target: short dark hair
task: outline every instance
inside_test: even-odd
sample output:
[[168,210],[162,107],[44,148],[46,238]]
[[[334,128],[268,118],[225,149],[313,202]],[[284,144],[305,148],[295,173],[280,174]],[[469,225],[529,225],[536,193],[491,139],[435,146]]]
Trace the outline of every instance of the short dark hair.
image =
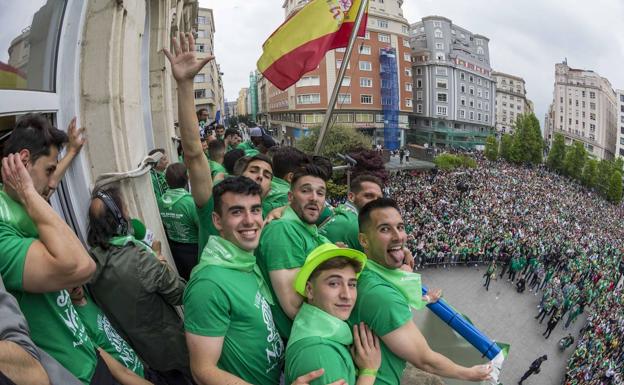
[[296,182],[301,178],[307,176],[311,176],[319,178],[325,181],[328,179],[327,175],[324,169],[314,164],[307,164],[294,171],[292,180],[291,181],[291,189],[295,187]]
[[368,182],[376,184],[383,190],[383,183],[381,179],[371,174],[361,174],[354,178],[351,182],[350,187],[350,191],[355,193],[359,193],[362,189],[362,183]]
[[235,177],[227,178],[216,185],[213,189],[214,211],[221,215],[222,215],[222,196],[226,193],[230,192],[231,193],[251,196],[256,195],[261,198],[261,186],[249,178],[242,176],[237,176]]
[[160,153],[165,154],[165,150],[162,148],[154,148],[156,149],[152,149],[148,154],[148,156],[155,155],[153,154]]
[[[103,204],[103,210],[96,210],[91,206],[88,213],[89,224],[88,222],[87,243],[93,247],[99,247],[105,250],[109,248],[109,240],[117,234],[119,223],[114,213]],[[120,211],[123,206],[121,192],[118,185],[107,185],[92,192],[91,202],[98,198],[98,192],[101,191],[110,197]]]
[[215,129],[225,129],[224,125],[220,124],[217,124],[215,127]]
[[208,145],[208,153],[210,157],[212,160],[216,160],[218,158],[224,153],[225,149],[225,143],[221,140],[212,140]]
[[240,149],[234,149],[227,152],[224,156],[223,166],[227,169],[228,174],[232,175],[236,174],[234,172],[235,165],[238,160],[239,159],[245,156],[244,150]]
[[199,119],[199,115],[200,116],[202,112],[204,112],[208,113],[208,110],[205,108],[201,108],[196,111],[197,118],[198,117]]
[[40,157],[50,155],[51,147],[56,147],[60,152],[64,144],[68,142],[68,137],[66,133],[54,127],[48,119],[44,115],[36,113],[29,113],[18,119],[14,129],[7,141],[5,142],[3,150],[3,156],[7,156],[12,153],[16,153],[25,149],[30,152],[30,158],[33,163]]
[[395,200],[388,198],[380,198],[370,202],[363,206],[359,213],[358,217],[358,221],[360,232],[369,224],[372,212],[378,209],[393,208],[397,210],[400,214],[400,210]]
[[237,129],[233,128],[229,128],[225,130],[224,134],[224,138],[229,136],[236,135],[240,136],[242,138],[241,132]]
[[251,162],[257,160],[262,161],[268,163],[273,168],[273,163],[269,157],[260,153],[253,156],[247,156],[239,158],[236,162],[234,166],[234,175],[242,175],[245,171]]
[[356,273],[359,273],[362,269],[362,264],[357,260],[350,258],[342,256],[338,256],[325,261],[318,265],[308,278],[310,280],[316,277],[323,271],[334,269],[342,269],[348,266],[352,266]]
[[171,163],[166,169],[165,174],[165,178],[168,186],[173,189],[179,188],[183,188],[187,186],[188,180],[187,167],[182,163]]
[[273,151],[272,159],[274,164],[273,168],[273,172],[276,177],[283,179],[288,173],[297,171],[297,169],[310,162],[309,156],[304,152],[294,147],[289,146],[285,147],[280,147]]

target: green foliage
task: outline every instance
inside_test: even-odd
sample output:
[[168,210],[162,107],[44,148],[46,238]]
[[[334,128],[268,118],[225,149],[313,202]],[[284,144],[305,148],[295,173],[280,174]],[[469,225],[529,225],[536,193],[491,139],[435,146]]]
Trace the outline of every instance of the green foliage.
[[533,113],[519,115],[515,123],[515,131],[511,142],[511,146],[508,157],[512,162],[517,163],[539,164],[542,162],[543,142],[540,129],[539,122]]
[[556,133],[554,138],[553,145],[549,152],[548,157],[546,162],[548,167],[552,170],[558,172],[564,172],[563,165],[566,151],[564,138],[562,134]]
[[581,177],[581,181],[586,187],[590,188],[594,188],[597,186],[598,166],[598,161],[593,159],[588,159],[583,170]]
[[348,187],[346,184],[342,184],[338,183],[333,180],[329,180],[326,185],[327,187],[327,194],[329,197],[338,198],[343,197],[347,195]]
[[498,158],[498,144],[495,137],[491,135],[486,138],[484,153],[486,158],[492,161],[496,161]]
[[620,170],[615,170],[612,174],[610,180],[609,186],[606,197],[610,201],[616,203],[620,203],[622,199],[622,174]]
[[459,167],[470,168],[476,168],[477,164],[475,160],[467,156],[463,155],[456,155],[445,153],[435,157],[434,162],[439,169],[446,170],[452,170]]
[[[333,161],[337,160],[337,153],[345,154],[363,149],[370,149],[372,145],[372,138],[359,132],[354,127],[337,126],[329,128],[324,145],[320,155],[328,157]],[[318,137],[320,127],[315,127],[310,134],[298,141],[296,147],[307,153],[313,153]]]
[[573,145],[568,148],[564,160],[564,169],[566,174],[573,178],[577,180],[581,180],[581,174],[587,158],[587,153],[583,145],[583,143],[576,141]]
[[513,136],[509,134],[503,134],[501,138],[500,145],[500,157],[508,161],[511,161],[511,149],[513,142]]

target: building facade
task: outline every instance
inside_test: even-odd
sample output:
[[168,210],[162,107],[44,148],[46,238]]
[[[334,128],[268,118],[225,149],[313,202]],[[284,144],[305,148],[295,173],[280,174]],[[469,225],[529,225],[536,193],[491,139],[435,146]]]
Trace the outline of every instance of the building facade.
[[[354,127],[372,136],[375,143],[384,144],[385,140],[384,134],[390,132],[399,133],[398,142],[403,141],[403,130],[408,129],[408,117],[412,110],[412,93],[411,60],[409,42],[409,25],[402,12],[402,0],[395,1],[371,0],[369,4],[367,31],[365,38],[358,38],[348,64],[344,80],[342,82],[334,114],[336,127],[345,126]],[[269,84],[267,91],[270,126],[274,132],[284,133],[287,144],[291,143],[307,134],[311,128],[321,126],[337,78],[338,72],[344,60],[345,49],[337,49],[328,52],[317,68],[303,76],[297,84],[283,91]],[[282,6],[284,10],[286,18],[308,3],[304,0],[285,0]],[[393,98],[382,95],[382,86],[394,92]],[[387,123],[389,115],[396,116],[396,123]]]
[[248,109],[248,88],[244,87],[239,90],[239,95],[236,102],[237,103],[236,114],[239,116],[246,116],[249,114]]
[[[205,107],[208,111],[211,119],[215,119],[217,111],[224,111],[224,90],[221,70],[216,60],[212,60],[197,75],[194,80],[195,102],[197,109]],[[203,58],[214,54],[214,41],[215,27],[213,13],[211,9],[203,8],[198,8],[196,49],[198,58]]]
[[575,141],[581,141],[591,157],[599,159],[613,159],[616,152],[617,129],[617,101],[616,94],[609,81],[591,70],[586,70],[570,68],[565,62],[555,64],[555,81],[553,95],[553,100],[546,118],[545,138],[551,146],[555,133],[560,133],[564,136],[566,145],[570,145]]
[[494,105],[496,98],[496,85],[492,75],[489,56],[489,39],[453,24],[451,20],[438,16],[429,16],[410,26],[410,41],[413,59],[413,70],[414,116],[410,123],[409,141],[414,143],[439,147],[450,147],[473,148],[483,145],[487,136],[494,132]]
[[496,86],[495,115],[495,125],[497,134],[501,135],[506,133],[513,134],[515,122],[518,116],[527,113],[533,113],[533,104],[526,96],[526,87],[524,79],[519,77],[499,72],[493,71],[492,73]]
[[624,90],[617,90],[617,104],[618,102],[617,111],[617,135],[616,148],[615,157],[624,157]]

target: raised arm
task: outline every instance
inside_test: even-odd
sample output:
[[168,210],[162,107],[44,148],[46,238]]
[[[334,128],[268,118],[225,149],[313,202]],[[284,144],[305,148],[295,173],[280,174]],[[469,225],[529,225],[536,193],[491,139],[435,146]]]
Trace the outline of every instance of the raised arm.
[[74,117],[69,124],[67,132],[69,139],[69,143],[68,143],[65,156],[59,161],[52,177],[50,184],[50,188],[47,199],[53,194],[64,175],[74,159],[80,152],[86,141],[84,134],[85,128],[76,128],[76,117]]
[[413,322],[409,321],[399,328],[381,337],[382,340],[393,353],[420,369],[426,372],[438,375],[444,377],[470,381],[484,381],[490,379],[490,373],[492,369],[490,365],[478,365],[468,368],[456,364],[446,357],[433,351],[427,343],[425,338]]
[[202,59],[196,58],[194,40],[192,34],[186,34],[180,33],[180,40],[173,38],[174,54],[170,53],[167,49],[163,49],[164,53],[170,62],[173,75],[177,83],[178,107],[178,113],[181,141],[184,153],[184,160],[189,172],[189,177],[192,188],[192,195],[197,207],[203,207],[211,197],[213,184],[208,161],[202,150],[199,132],[199,123],[195,112],[193,82],[195,76],[207,63],[214,59],[213,55]]
[[2,173],[3,181],[16,193],[19,200],[36,226],[39,234],[39,239],[34,241],[28,249],[24,266],[23,281],[24,290],[30,292],[49,292],[82,285],[88,280],[95,270],[95,264],[77,237],[68,225],[63,221],[46,201],[35,189],[31,178],[18,154],[10,154],[2,160]]

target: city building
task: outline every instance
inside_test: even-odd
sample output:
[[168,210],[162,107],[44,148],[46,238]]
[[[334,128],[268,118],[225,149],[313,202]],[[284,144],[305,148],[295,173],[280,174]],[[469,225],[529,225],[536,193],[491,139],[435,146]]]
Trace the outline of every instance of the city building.
[[564,136],[566,145],[570,145],[575,141],[581,141],[591,157],[599,159],[613,159],[616,150],[617,130],[617,101],[616,94],[609,81],[591,70],[587,70],[570,68],[565,61],[555,65],[555,81],[553,95],[553,100],[546,118],[545,138],[551,146],[555,133],[560,133]]
[[250,72],[249,79],[249,83],[248,96],[249,100],[248,104],[249,108],[249,114],[251,115],[251,119],[255,121],[257,120],[258,110],[258,76],[257,71],[253,70],[255,71]]
[[617,107],[618,115],[616,123],[618,128],[617,135],[616,148],[615,157],[624,157],[624,90],[617,90],[617,101],[618,105]]
[[[217,111],[224,111],[224,92],[222,78],[222,74],[216,60],[212,60],[197,75],[194,80],[195,100],[196,108],[206,108],[211,119],[215,119]],[[214,39],[215,27],[213,13],[211,9],[203,8],[198,8],[196,49],[198,58],[203,58],[214,54]]]
[[[371,0],[369,4],[368,22],[366,36],[357,40],[341,85],[335,111],[335,127],[345,126],[354,127],[372,136],[375,143],[384,144],[386,148],[399,147],[404,141],[403,130],[408,129],[408,117],[412,110],[412,94],[411,59],[409,43],[409,25],[401,9],[403,1]],[[285,134],[287,144],[307,134],[311,128],[318,127],[322,124],[337,77],[339,69],[344,60],[345,48],[328,51],[316,70],[307,73],[295,85],[282,92],[270,83],[268,90],[268,106],[271,130]],[[286,19],[308,2],[304,1],[284,0],[283,7]]]
[[[269,101],[268,97],[269,93],[269,86],[270,82],[266,79],[262,73],[257,73],[257,81],[258,107],[258,111],[256,116],[256,120],[259,125],[265,128],[270,129],[270,114],[268,109]],[[274,132],[275,136],[280,134],[278,132]]]
[[526,96],[526,87],[524,79],[519,77],[499,72],[493,71],[492,73],[496,86],[495,115],[495,125],[497,134],[504,134],[506,133],[513,134],[515,121],[518,116],[527,113],[533,113],[533,104]]
[[246,88],[241,88],[239,92],[239,96],[237,99],[237,103],[236,114],[239,116],[246,116],[249,114],[248,105],[248,88],[244,87]]
[[409,141],[417,144],[444,147],[474,148],[484,145],[486,137],[494,132],[494,109],[496,86],[492,73],[489,56],[489,39],[453,24],[451,20],[438,16],[429,16],[410,26],[410,44],[412,49],[413,67],[414,114],[410,124]]
[[[181,31],[197,31],[198,5],[196,1],[182,0],[131,0],[121,1],[44,0],[33,2],[3,2],[3,35],[7,37],[0,40],[0,150],[5,143],[20,116],[27,112],[43,113],[59,129],[66,130],[73,117],[77,117],[78,125],[86,128],[88,141],[50,199],[51,205],[82,239],[86,240],[89,200],[97,178],[106,173],[125,173],[136,168],[153,148],[164,148],[170,160],[177,159],[175,136],[176,108],[175,84],[166,58],[162,53],[163,48],[171,49],[170,38]],[[128,212],[133,217],[140,218],[162,243],[162,254],[168,257],[170,253],[154,194],[150,194],[152,185],[149,174],[125,179],[120,187]],[[20,81],[15,83],[10,74],[18,74]]]

